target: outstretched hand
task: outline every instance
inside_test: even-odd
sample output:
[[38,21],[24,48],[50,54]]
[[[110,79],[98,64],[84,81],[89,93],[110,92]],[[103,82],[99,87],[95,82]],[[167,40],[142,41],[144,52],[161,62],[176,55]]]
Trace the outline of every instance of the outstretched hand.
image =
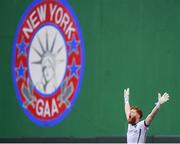
[[128,97],[130,92],[129,88],[125,89],[124,90],[124,97]]
[[124,89],[124,99],[125,103],[128,103],[129,101],[129,95],[130,91],[128,87],[127,89]]
[[161,105],[162,104],[168,101],[169,99],[169,94],[168,93],[164,93],[161,97],[161,95],[162,94],[158,93],[158,101]]

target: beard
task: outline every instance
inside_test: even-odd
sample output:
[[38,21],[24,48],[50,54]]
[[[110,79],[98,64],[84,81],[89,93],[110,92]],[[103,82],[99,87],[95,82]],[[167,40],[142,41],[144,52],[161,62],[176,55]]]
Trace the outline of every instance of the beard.
[[133,125],[136,124],[136,117],[132,117],[130,114],[128,121],[128,123]]

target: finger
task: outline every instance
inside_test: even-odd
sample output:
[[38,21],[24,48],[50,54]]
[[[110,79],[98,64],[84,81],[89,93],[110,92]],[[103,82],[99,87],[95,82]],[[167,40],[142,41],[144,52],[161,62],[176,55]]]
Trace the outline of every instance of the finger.
[[166,94],[165,92],[162,96],[164,97]]
[[128,87],[127,90],[128,95],[130,90]]
[[165,98],[169,99],[169,95],[167,94],[163,97],[167,97]]
[[165,97],[169,97],[169,94],[167,93],[164,94]]
[[161,94],[159,92],[158,94],[158,99],[162,98],[161,97]]
[[169,99],[169,95],[165,96],[164,96],[166,101],[170,100]]
[[166,97],[169,97],[169,94],[166,94]]
[[124,95],[126,93],[126,89],[124,89]]

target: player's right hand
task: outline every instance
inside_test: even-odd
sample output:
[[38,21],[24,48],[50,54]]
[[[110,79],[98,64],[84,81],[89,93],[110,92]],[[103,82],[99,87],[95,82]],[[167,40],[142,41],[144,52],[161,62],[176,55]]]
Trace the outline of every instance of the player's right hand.
[[130,91],[128,87],[127,89],[124,89],[124,101],[125,103],[129,103],[129,95]]
[[169,99],[169,94],[167,93],[165,93],[161,96],[160,92],[158,95],[158,101],[161,105],[162,104],[168,101]]
[[124,90],[124,97],[128,97],[130,92],[129,88],[125,89]]

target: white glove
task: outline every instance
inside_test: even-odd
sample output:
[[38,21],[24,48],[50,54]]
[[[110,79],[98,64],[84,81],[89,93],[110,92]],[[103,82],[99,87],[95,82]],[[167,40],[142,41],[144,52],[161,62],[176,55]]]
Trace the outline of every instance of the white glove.
[[165,93],[161,96],[160,92],[158,95],[158,101],[161,105],[162,104],[168,101],[169,99],[169,94],[167,93]]
[[130,94],[129,90],[130,92],[129,88],[125,89],[124,90],[124,101],[125,103],[129,103],[129,92]]
[[158,103],[157,101],[156,106],[159,110],[161,104],[162,104],[168,101],[169,100],[169,96],[168,93],[164,93],[161,97],[161,95],[162,94],[158,93]]

